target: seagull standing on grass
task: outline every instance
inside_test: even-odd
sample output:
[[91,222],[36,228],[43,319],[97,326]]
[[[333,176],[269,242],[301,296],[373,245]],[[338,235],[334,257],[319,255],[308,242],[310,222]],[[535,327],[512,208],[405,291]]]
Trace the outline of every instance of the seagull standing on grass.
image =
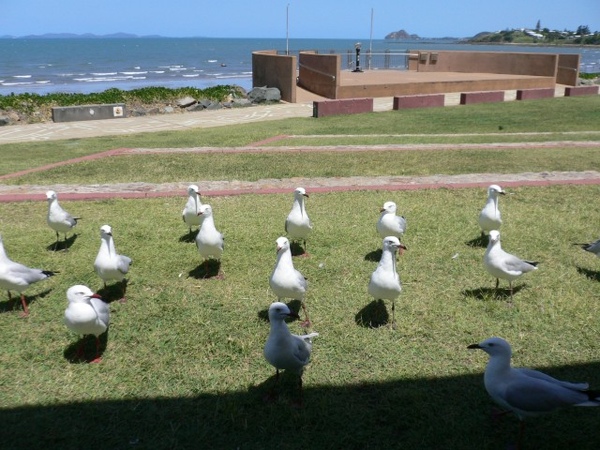
[[312,349],[312,338],[319,335],[315,332],[302,336],[291,334],[284,319],[289,317],[298,318],[298,315],[290,310],[286,304],[279,302],[273,302],[269,308],[268,314],[270,323],[270,331],[263,352],[265,358],[270,364],[276,368],[276,378],[279,379],[279,370],[287,370],[299,374],[299,381],[300,391],[302,394],[302,376],[304,368],[309,362]]
[[94,269],[98,276],[103,280],[105,289],[107,281],[115,280],[121,282],[123,295],[120,301],[125,301],[125,295],[127,284],[126,276],[132,261],[128,256],[117,254],[112,233],[112,228],[108,225],[103,225],[100,229],[101,242],[99,251],[94,263]]
[[478,219],[481,230],[481,235],[483,237],[492,230],[498,230],[502,223],[500,211],[498,205],[499,200],[498,195],[505,195],[505,191],[498,185],[492,185],[488,187],[488,197],[485,205],[481,211]]
[[590,243],[582,244],[573,244],[580,246],[582,249],[595,255],[600,258],[600,239],[599,239],[595,241]]
[[19,292],[23,310],[22,316],[25,317],[29,315],[29,311],[26,299],[23,293],[31,284],[45,279],[56,274],[52,271],[25,267],[27,266],[15,262],[9,259],[4,249],[2,237],[0,235],[0,288],[7,289],[9,300],[12,300],[10,290]]
[[80,217],[74,217],[62,208],[58,202],[57,195],[55,191],[50,190],[45,193],[48,201],[48,209],[47,222],[51,229],[53,229],[56,233],[56,238],[57,238],[54,250],[57,249],[59,241],[59,233],[63,233],[66,241],[68,232],[69,232],[77,225],[77,221],[81,219]]
[[402,288],[399,275],[396,268],[396,252],[402,253],[407,248],[394,236],[388,236],[383,239],[383,249],[381,257],[377,267],[371,276],[368,287],[368,293],[377,300],[382,299],[392,300],[392,327],[395,327],[395,301],[400,294]]
[[396,215],[397,207],[396,203],[389,201],[384,203],[383,207],[380,210],[381,215],[377,223],[376,228],[382,240],[388,236],[394,236],[400,239],[406,230],[406,221],[405,217]]
[[513,289],[512,282],[525,273],[536,270],[538,262],[534,261],[528,261],[522,260],[515,256],[506,252],[501,248],[500,237],[500,233],[496,230],[491,230],[489,236],[489,240],[487,248],[483,258],[483,262],[485,267],[490,274],[496,278],[496,289],[498,289],[500,278],[509,281],[511,300],[513,299]]
[[308,285],[307,281],[303,275],[294,267],[289,240],[284,237],[279,237],[276,241],[276,245],[277,257],[275,266],[269,280],[271,289],[280,301],[286,298],[292,299],[300,301],[305,314],[305,320],[301,325],[306,328],[311,325],[305,303],[305,298]]
[[200,225],[201,219],[198,214],[202,205],[200,198],[199,189],[197,185],[190,185],[187,190],[188,194],[188,199],[184,208],[182,212],[182,218],[184,222],[189,228],[189,233],[192,234],[192,227]]
[[208,204],[204,204],[200,206],[198,215],[201,219],[201,224],[195,240],[198,250],[204,261],[207,265],[210,257],[220,260],[220,259],[224,250],[224,237],[215,227],[213,215],[211,206]]
[[[81,285],[76,285],[69,288],[67,292],[68,305],[65,311],[64,318],[65,324],[68,329],[80,335],[94,335],[96,338],[96,356],[90,363],[97,363],[101,361],[100,350],[100,341],[99,336],[108,330],[110,315],[109,307],[98,294],[93,293],[87,286]],[[83,356],[84,341],[82,340],[77,352],[78,357]]]
[[304,254],[307,255],[306,246],[306,239],[312,231],[313,226],[311,221],[307,214],[305,206],[305,198],[309,197],[304,188],[299,187],[294,190],[294,201],[290,212],[285,221],[285,230],[291,240],[302,240],[304,244]]
[[520,421],[520,429],[518,443],[520,443],[523,433],[525,419],[551,412],[558,409],[573,406],[600,406],[600,392],[588,391],[588,383],[574,383],[558,380],[544,373],[532,369],[511,367],[511,347],[506,340],[496,337],[492,337],[478,344],[469,345],[468,349],[480,349],[486,352],[490,357],[484,373],[484,384],[488,393],[496,403],[509,412],[515,413]]

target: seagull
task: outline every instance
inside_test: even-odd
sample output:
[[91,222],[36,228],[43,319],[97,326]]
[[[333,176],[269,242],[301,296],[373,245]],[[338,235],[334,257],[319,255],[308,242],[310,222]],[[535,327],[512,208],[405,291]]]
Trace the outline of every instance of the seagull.
[[29,316],[29,309],[23,291],[27,289],[31,284],[45,279],[56,274],[56,272],[34,268],[30,268],[9,259],[4,248],[2,237],[0,235],[0,288],[8,290],[9,301],[11,298],[10,290],[19,292],[23,309],[22,317]]
[[98,276],[103,280],[105,289],[107,281],[114,280],[122,282],[123,294],[121,301],[125,301],[125,294],[127,283],[126,276],[133,261],[127,256],[118,254],[116,251],[112,233],[112,228],[108,225],[103,225],[100,229],[101,242],[99,251],[94,263],[94,269]]
[[402,289],[400,279],[396,269],[396,250],[401,254],[407,248],[394,236],[388,236],[383,239],[383,249],[381,257],[377,267],[371,276],[368,287],[368,293],[377,300],[382,299],[392,300],[392,327],[395,327],[395,301],[398,297]]
[[279,380],[279,370],[288,370],[299,375],[300,392],[302,392],[302,376],[304,368],[309,362],[312,349],[312,338],[319,335],[315,332],[302,336],[291,334],[284,320],[286,317],[298,318],[298,315],[290,310],[286,304],[279,302],[275,302],[270,305],[268,313],[270,324],[270,331],[263,352],[265,358],[270,364],[276,368],[276,379]]
[[504,251],[501,247],[499,230],[491,230],[489,236],[489,242],[485,253],[483,259],[484,266],[490,274],[496,278],[496,290],[498,287],[500,278],[508,280],[510,289],[511,301],[513,297],[513,291],[512,282],[525,273],[536,270],[538,262],[534,261],[528,261],[522,260],[515,256]]
[[189,232],[191,235],[193,226],[199,226],[201,222],[201,219],[198,214],[202,205],[200,198],[199,189],[197,185],[190,185],[187,190],[188,195],[188,199],[186,204],[182,212],[182,218],[185,224],[189,226]]
[[[81,285],[76,285],[69,288],[67,292],[68,305],[65,311],[64,318],[65,324],[69,330],[81,335],[94,335],[96,338],[96,356],[90,363],[97,363],[101,361],[100,350],[100,341],[99,336],[108,330],[110,312],[108,306],[99,295],[92,292],[87,286]],[[83,356],[83,340],[77,352],[78,356]]]
[[285,221],[285,232],[289,235],[291,240],[302,240],[304,244],[304,253],[306,256],[306,239],[311,232],[313,227],[311,221],[306,212],[304,199],[309,197],[304,188],[300,187],[297,187],[294,192],[294,201],[290,212]]
[[590,243],[582,244],[573,244],[580,246],[582,249],[595,255],[600,258],[600,239],[599,239],[595,241]]
[[306,328],[311,325],[305,303],[305,298],[307,290],[308,284],[306,279],[299,271],[294,268],[289,240],[283,236],[276,239],[276,245],[277,259],[272,273],[269,280],[270,287],[280,301],[286,298],[300,300],[302,308],[305,314],[305,320],[301,325]]
[[500,211],[498,207],[498,196],[507,194],[499,185],[490,185],[488,188],[488,197],[485,205],[481,211],[479,217],[479,222],[482,237],[483,237],[492,230],[498,230],[502,223]]
[[51,190],[46,192],[46,196],[48,201],[48,208],[47,223],[56,233],[56,243],[54,249],[55,251],[57,249],[59,241],[59,233],[64,233],[66,242],[67,233],[73,229],[77,225],[77,221],[81,219],[80,217],[74,217],[63,209],[59,204],[56,192]]
[[519,444],[522,437],[525,419],[551,412],[558,409],[571,406],[600,406],[600,392],[588,391],[588,383],[575,383],[558,380],[544,373],[532,369],[511,367],[511,347],[507,341],[498,337],[493,337],[476,344],[469,345],[468,349],[480,349],[486,352],[490,357],[484,373],[484,384],[488,393],[496,403],[508,411],[512,411],[520,420]]
[[198,215],[201,219],[201,224],[195,240],[199,253],[203,257],[205,264],[208,264],[208,259],[212,257],[218,260],[221,258],[224,248],[224,237],[216,228],[214,224],[214,220],[211,206],[208,204],[204,204],[200,206]]
[[380,210],[381,215],[377,223],[376,228],[382,240],[383,239],[388,236],[394,236],[400,239],[406,230],[406,221],[405,217],[396,215],[397,205],[392,200],[384,203],[383,207]]

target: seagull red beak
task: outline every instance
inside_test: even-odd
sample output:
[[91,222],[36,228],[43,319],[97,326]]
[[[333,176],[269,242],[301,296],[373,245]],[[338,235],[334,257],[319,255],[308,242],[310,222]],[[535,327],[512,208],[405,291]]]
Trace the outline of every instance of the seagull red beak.
[[91,295],[90,298],[94,298],[101,299],[102,301],[102,297],[99,294],[95,293]]

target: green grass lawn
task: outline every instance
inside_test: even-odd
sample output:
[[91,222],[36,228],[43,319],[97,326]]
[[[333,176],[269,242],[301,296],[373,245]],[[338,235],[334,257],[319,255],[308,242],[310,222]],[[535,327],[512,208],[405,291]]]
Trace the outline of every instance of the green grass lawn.
[[[447,189],[397,192],[367,191],[310,195],[306,206],[316,228],[307,245],[311,257],[294,259],[297,268],[309,279],[308,305],[315,332],[313,359],[304,376],[304,408],[293,407],[297,395],[294,377],[283,377],[278,401],[269,404],[262,400],[274,384],[274,369],[263,359],[262,350],[269,328],[265,313],[274,299],[267,280],[275,262],[275,239],[283,233],[283,223],[292,203],[292,194],[204,198],[214,207],[216,227],[226,235],[222,280],[196,278],[201,260],[180,217],[186,197],[144,200],[60,201],[68,211],[82,217],[68,252],[51,252],[55,236],[45,223],[46,202],[0,203],[0,229],[9,257],[25,264],[61,272],[54,277],[29,288],[30,318],[19,318],[20,306],[0,296],[0,411],[2,447],[9,448],[295,448],[375,448],[501,449],[516,437],[518,422],[511,415],[494,422],[489,415],[493,404],[482,386],[486,354],[467,350],[466,346],[494,335],[506,338],[513,346],[515,364],[542,369],[557,377],[600,387],[599,306],[600,261],[572,244],[599,238],[600,207],[593,201],[600,192],[600,186],[511,187],[501,200],[503,248],[523,258],[540,260],[540,269],[516,281],[515,298],[511,303],[505,281],[495,293],[493,280],[483,268],[477,216],[486,198],[486,189]],[[80,339],[62,324],[68,286],[83,283],[113,299],[119,293],[113,288],[104,289],[92,266],[100,244],[99,229],[104,223],[112,225],[117,250],[133,258],[127,303],[111,302],[111,323],[101,364],[71,363],[68,357]],[[375,229],[379,208],[386,200],[394,200],[409,223],[404,241],[409,250],[397,262],[404,288],[396,307],[397,329],[365,327],[365,321],[386,321],[391,304],[376,302],[366,292],[381,244]],[[599,410],[581,407],[530,421],[525,434],[525,448],[594,448]],[[452,164],[442,152],[420,159],[413,153],[410,172],[441,170]],[[582,170],[582,161],[594,161],[596,151],[565,150],[552,157],[564,159],[562,170]],[[520,172],[547,166],[537,152],[518,166]],[[478,157],[487,166],[499,153],[486,151],[478,155],[458,156],[463,162]],[[480,115],[501,114],[505,105],[485,106]],[[367,161],[344,170],[362,176]],[[263,179],[273,169],[263,160],[263,174],[252,175]],[[573,124],[573,128],[597,129],[597,123]],[[140,177],[151,177],[145,165],[138,165]],[[222,135],[238,134],[238,127],[229,127]],[[297,322],[289,324],[293,332],[301,332]],[[114,169],[115,179],[122,177],[121,169]],[[62,182],[73,182],[66,171]],[[182,174],[173,169],[173,182]],[[92,339],[86,349],[93,354]],[[444,132],[441,125],[430,132]]]

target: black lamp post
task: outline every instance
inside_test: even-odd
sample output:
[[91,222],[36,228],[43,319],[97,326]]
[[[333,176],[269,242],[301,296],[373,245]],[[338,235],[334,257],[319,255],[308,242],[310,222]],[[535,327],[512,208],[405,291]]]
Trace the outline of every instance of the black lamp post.
[[356,61],[355,70],[354,68],[353,72],[363,72],[360,68],[360,56],[361,44],[362,43],[358,42],[355,44],[356,54]]

